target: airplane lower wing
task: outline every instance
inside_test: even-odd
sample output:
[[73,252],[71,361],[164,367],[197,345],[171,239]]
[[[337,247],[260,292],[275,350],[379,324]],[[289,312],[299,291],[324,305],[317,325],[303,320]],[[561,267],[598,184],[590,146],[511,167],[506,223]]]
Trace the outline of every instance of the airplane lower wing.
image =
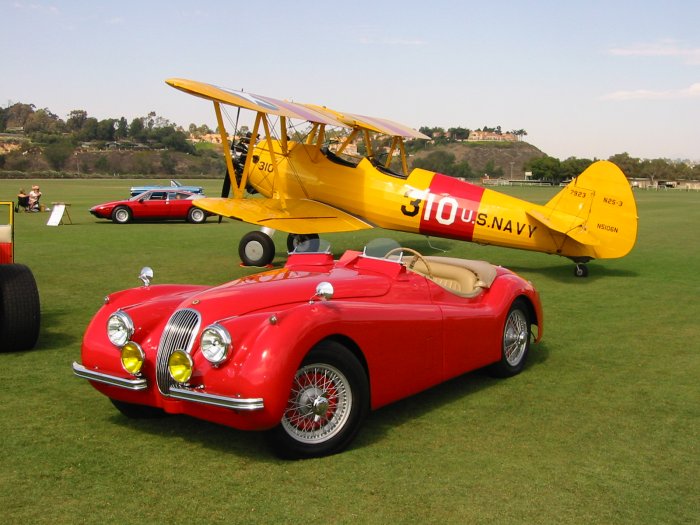
[[285,199],[283,208],[281,199],[263,198],[235,199],[225,198],[202,198],[194,201],[194,205],[208,212],[244,221],[248,223],[296,234],[312,234],[351,231],[374,228],[371,224],[336,208],[316,201],[305,199]]
[[527,215],[540,223],[544,226],[549,229],[565,235],[575,241],[588,246],[598,246],[600,243],[598,239],[586,231],[584,220],[579,218],[573,217],[573,221],[567,221],[554,215],[548,217],[538,210],[527,210]]

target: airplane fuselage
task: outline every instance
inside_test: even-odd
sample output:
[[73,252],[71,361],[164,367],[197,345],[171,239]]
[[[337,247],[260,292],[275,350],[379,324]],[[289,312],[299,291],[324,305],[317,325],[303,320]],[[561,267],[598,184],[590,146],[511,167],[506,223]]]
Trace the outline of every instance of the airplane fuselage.
[[[268,197],[283,193],[289,197],[315,200],[331,205],[368,222],[377,227],[426,235],[563,255],[571,258],[585,260],[596,257],[595,249],[572,241],[566,235],[551,231],[528,215],[526,211],[543,207],[445,175],[415,168],[407,178],[391,174],[374,166],[366,157],[354,167],[331,161],[315,147],[291,142],[288,155],[282,155],[276,146],[274,158],[265,148],[256,147],[248,180],[259,192]],[[278,178],[274,175],[273,158],[277,160]]]

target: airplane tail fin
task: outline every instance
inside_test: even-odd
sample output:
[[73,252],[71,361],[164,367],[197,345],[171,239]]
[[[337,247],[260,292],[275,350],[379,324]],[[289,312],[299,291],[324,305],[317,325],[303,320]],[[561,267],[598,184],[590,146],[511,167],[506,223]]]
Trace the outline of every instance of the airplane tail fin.
[[592,247],[595,253],[595,258],[620,258],[630,252],[636,242],[638,219],[635,199],[630,185],[622,171],[610,161],[597,161],[592,164],[556,195],[540,211],[544,216],[539,218],[549,227],[565,234],[576,241]]

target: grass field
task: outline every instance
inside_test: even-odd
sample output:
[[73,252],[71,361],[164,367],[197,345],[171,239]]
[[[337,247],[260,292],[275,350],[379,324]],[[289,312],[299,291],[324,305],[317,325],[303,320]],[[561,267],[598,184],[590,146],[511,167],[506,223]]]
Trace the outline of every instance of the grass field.
[[[637,246],[625,259],[592,262],[588,279],[574,279],[572,263],[563,258],[436,239],[431,242],[451,255],[485,259],[514,269],[539,287],[545,311],[545,340],[533,349],[529,366],[516,378],[498,381],[476,372],[373,413],[350,450],[332,457],[298,462],[284,462],[271,455],[258,434],[241,432],[180,416],[151,421],[131,421],[122,416],[85,381],[73,377],[71,363],[79,358],[81,334],[107,292],[137,285],[140,266],[151,265],[157,282],[190,282],[214,284],[254,271],[238,267],[237,241],[249,226],[231,221],[192,225],[183,223],[118,225],[94,219],[87,211],[91,205],[126,196],[131,180],[42,180],[43,202],[66,201],[73,224],[45,227],[48,213],[16,215],[16,260],[32,267],[42,300],[42,330],[36,350],[0,355],[3,379],[0,388],[0,503],[3,524],[160,523],[399,523],[692,524],[700,522],[700,306],[700,193],[637,192],[640,224]],[[337,254],[388,232],[329,235]],[[514,187],[507,192],[543,204],[555,189]],[[389,233],[404,244],[426,253],[434,252],[424,237]],[[21,182],[1,180],[0,200],[13,200]],[[203,181],[210,195],[218,192],[219,181]],[[279,235],[277,264],[283,263],[283,237]]]

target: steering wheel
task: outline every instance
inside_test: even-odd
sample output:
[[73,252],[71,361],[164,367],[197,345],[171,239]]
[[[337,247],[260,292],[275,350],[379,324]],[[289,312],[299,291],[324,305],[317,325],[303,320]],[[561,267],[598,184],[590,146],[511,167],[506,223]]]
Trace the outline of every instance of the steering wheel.
[[425,258],[418,252],[410,248],[404,247],[398,247],[388,251],[384,257],[386,260],[392,255],[399,252],[407,252],[413,255],[413,259],[411,263],[407,265],[408,269],[413,269],[417,261],[419,260],[425,265],[428,276],[432,279],[433,277],[432,270],[429,264]]

